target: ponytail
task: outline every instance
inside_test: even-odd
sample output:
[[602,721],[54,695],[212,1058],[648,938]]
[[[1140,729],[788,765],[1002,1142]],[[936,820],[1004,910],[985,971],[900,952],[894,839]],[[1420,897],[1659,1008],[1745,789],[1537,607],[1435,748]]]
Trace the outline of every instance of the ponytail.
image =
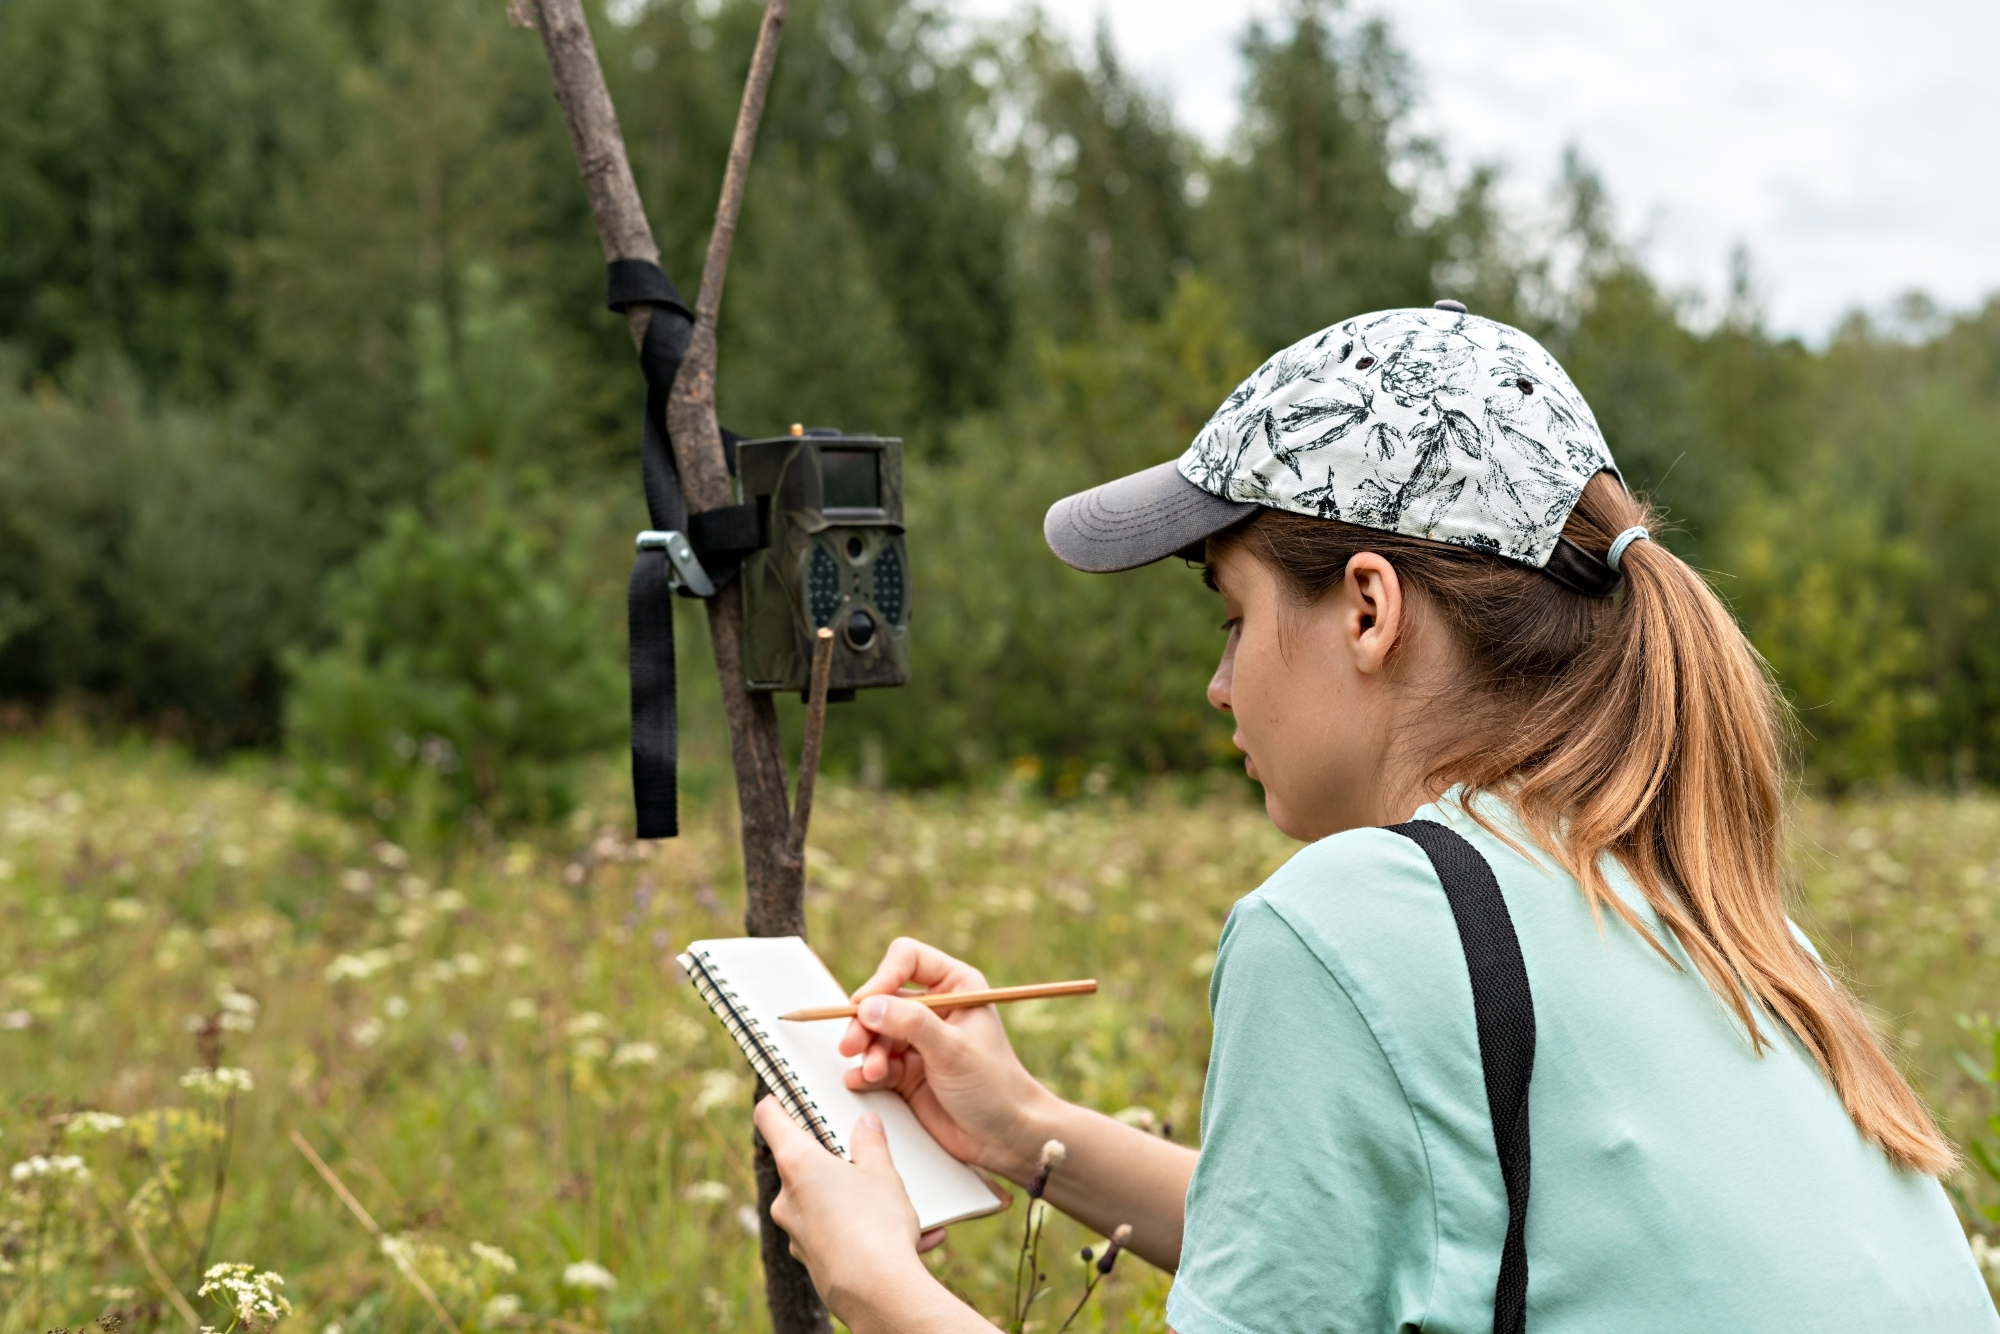
[[[1471,674],[1452,704],[1468,722],[1428,766],[1430,786],[1502,794],[1519,812],[1531,835],[1577,879],[1594,912],[1609,909],[1673,962],[1661,944],[1603,878],[1602,854],[1614,855],[1761,1053],[1767,1042],[1752,1012],[1751,999],[1795,1035],[1830,1080],[1859,1131],[1901,1167],[1941,1176],[1955,1167],[1955,1153],[1879,1044],[1855,1001],[1792,934],[1785,912],[1779,864],[1784,812],[1783,705],[1759,659],[1722,603],[1694,571],[1656,541],[1634,542],[1621,555],[1624,589],[1609,599],[1576,594],[1540,573],[1469,549],[1267,509],[1219,541],[1240,545],[1278,571],[1293,598],[1310,605],[1338,586],[1353,555],[1370,550],[1388,558],[1425,608],[1439,615],[1462,649]],[[1587,486],[1564,527],[1565,538],[1602,557],[1620,531],[1656,522],[1651,507],[1629,495],[1613,475],[1601,472]]]

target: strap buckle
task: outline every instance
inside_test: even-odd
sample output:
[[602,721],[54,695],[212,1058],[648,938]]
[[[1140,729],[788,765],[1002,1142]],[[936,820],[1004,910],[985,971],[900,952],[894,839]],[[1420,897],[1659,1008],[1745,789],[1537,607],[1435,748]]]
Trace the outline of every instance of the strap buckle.
[[635,545],[637,552],[661,551],[666,554],[675,588],[684,587],[697,596],[703,598],[713,597],[716,592],[714,583],[700,562],[685,536],[679,531],[645,530],[636,535]]

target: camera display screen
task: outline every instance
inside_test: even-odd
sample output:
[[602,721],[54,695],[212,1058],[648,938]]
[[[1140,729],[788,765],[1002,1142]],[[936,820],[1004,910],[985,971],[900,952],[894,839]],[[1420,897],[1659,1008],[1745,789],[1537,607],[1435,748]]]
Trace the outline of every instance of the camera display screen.
[[835,448],[821,448],[820,455],[823,484],[823,506],[828,509],[879,509],[882,503],[878,465],[879,451],[871,449]]

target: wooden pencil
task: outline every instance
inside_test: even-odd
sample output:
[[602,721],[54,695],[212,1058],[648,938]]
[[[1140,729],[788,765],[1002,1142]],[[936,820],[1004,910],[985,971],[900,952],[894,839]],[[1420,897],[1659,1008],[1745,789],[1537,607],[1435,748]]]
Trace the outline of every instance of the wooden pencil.
[[[1098,987],[1094,978],[964,992],[932,994],[926,993],[896,994],[897,999],[912,1000],[935,1011],[942,1011],[991,1004],[1094,993]],[[802,1009],[779,1015],[780,1020],[799,1022],[851,1018],[858,1014],[858,1004]]]

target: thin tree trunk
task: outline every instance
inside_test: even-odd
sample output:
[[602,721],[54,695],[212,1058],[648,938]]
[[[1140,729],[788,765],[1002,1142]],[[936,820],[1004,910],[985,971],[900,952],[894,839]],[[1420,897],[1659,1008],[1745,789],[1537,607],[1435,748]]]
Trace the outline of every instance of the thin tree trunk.
[[[737,780],[746,888],[746,930],[754,936],[804,934],[802,858],[787,857],[788,809],[786,771],[772,696],[745,690],[741,658],[742,614],[739,583],[732,583],[705,603]],[[744,187],[786,11],[786,0],[769,0],[744,93],[695,308],[695,326],[669,401],[666,421],[690,512],[720,508],[734,503],[714,407],[717,317]],[[642,205],[580,0],[510,0],[510,18],[540,31],[607,261],[626,257],[658,262],[659,252]],[[789,1254],[789,1240],[771,1219],[770,1206],[780,1185],[768,1148],[757,1136],[754,1157],[767,1294],[775,1334],[828,1334],[829,1318],[803,1266]],[[641,345],[653,308],[635,304],[626,313],[635,346]]]

